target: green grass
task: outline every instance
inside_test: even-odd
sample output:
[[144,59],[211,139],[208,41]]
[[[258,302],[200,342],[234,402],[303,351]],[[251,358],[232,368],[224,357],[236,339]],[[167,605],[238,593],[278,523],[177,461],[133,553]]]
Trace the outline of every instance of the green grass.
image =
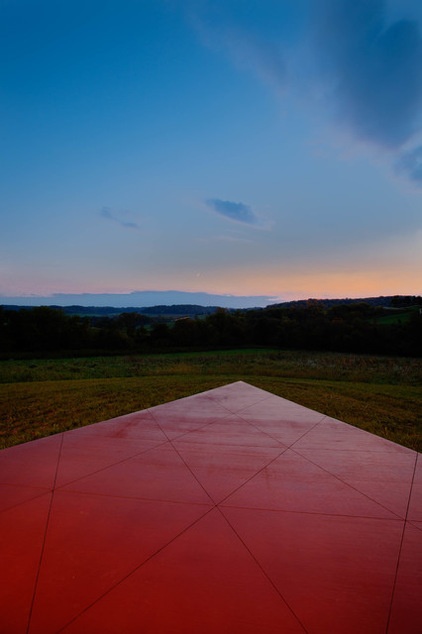
[[285,352],[270,350],[242,350],[217,352],[83,358],[0,362],[0,447],[5,447],[149,407],[239,380],[243,380],[264,389],[414,449],[421,450],[422,364],[421,360],[331,353]]

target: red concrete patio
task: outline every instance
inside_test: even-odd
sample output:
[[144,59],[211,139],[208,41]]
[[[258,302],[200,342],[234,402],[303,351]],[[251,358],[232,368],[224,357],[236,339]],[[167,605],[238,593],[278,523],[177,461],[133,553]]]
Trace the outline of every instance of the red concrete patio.
[[0,632],[4,634],[108,634],[152,633],[167,634],[297,634],[421,634],[422,626],[422,460],[419,454],[242,382],[235,383],[157,407],[1,451],[0,455],[0,512],[1,555]]

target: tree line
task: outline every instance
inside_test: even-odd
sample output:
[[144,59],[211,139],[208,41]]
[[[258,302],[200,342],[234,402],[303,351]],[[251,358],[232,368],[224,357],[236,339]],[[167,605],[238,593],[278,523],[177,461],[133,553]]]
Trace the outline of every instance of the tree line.
[[88,354],[144,352],[187,349],[198,350],[259,346],[286,349],[301,349],[413,356],[422,356],[422,311],[417,305],[392,311],[363,302],[339,304],[328,307],[317,301],[309,301],[301,305],[274,306],[261,309],[236,310],[218,309],[207,315],[177,318],[155,317],[135,312],[127,312],[114,316],[94,316],[68,315],[61,308],[41,307],[12,310],[0,306],[0,352],[3,359],[19,353],[40,355],[59,354]]

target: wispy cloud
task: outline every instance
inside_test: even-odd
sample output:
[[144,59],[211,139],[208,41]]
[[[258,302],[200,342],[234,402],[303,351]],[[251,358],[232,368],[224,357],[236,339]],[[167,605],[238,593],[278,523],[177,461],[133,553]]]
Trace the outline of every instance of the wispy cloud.
[[320,56],[322,77],[327,72],[325,77],[331,89],[327,91],[327,97],[331,99],[340,121],[346,124],[358,138],[386,148],[397,149],[410,139],[420,124],[419,119],[422,107],[422,39],[418,22],[413,19],[403,19],[388,23],[387,3],[383,0],[323,0],[318,2],[315,14],[317,52]]
[[196,29],[205,45],[215,50],[225,53],[238,68],[242,70],[251,71],[260,77],[260,79],[269,85],[278,92],[283,92],[287,82],[287,69],[282,48],[279,42],[270,41],[261,36],[255,31],[253,33],[238,25],[213,26],[198,19],[194,20]]
[[254,240],[250,238],[240,236],[223,234],[219,234],[217,235],[209,235],[205,237],[199,238],[199,241],[203,243],[212,243],[217,242],[221,243],[242,244],[253,244]]
[[248,205],[241,202],[234,202],[215,198],[213,199],[209,199],[205,201],[207,207],[216,213],[230,220],[257,228],[268,228],[262,218],[256,214],[254,210]]
[[217,235],[214,239],[219,242],[237,243],[244,244],[253,244],[253,240],[249,239],[251,238],[246,238],[238,236],[230,235]]
[[109,207],[103,207],[100,211],[101,217],[112,222],[116,223],[122,227],[129,229],[136,230],[140,230],[141,228],[139,224],[133,221],[125,220],[124,216],[126,216],[129,212],[116,212],[112,211]]
[[[412,13],[411,4],[407,3],[407,17],[402,19],[391,18],[391,4],[384,0],[302,0],[296,16],[301,14],[301,23],[289,36],[283,20],[283,11],[291,10],[281,3],[275,11],[273,3],[260,7],[260,14],[266,14],[266,28],[273,13],[269,38],[267,28],[263,29],[241,18],[236,23],[236,11],[218,3],[194,3],[196,11],[195,27],[205,45],[225,53],[231,62],[254,73],[259,79],[272,87],[279,96],[289,91],[294,94],[307,95],[306,104],[312,110],[315,94],[332,124],[345,130],[359,143],[363,142],[381,150],[401,166],[400,172],[415,182],[420,181],[418,163],[420,156],[418,147],[403,154],[404,149],[416,145],[415,139],[422,126],[422,35],[416,12]],[[236,214],[236,209],[227,207],[225,215]],[[221,10],[212,12],[211,7],[219,6]]]
[[411,150],[403,152],[399,157],[396,166],[398,173],[404,173],[414,183],[422,187],[422,146],[418,146]]

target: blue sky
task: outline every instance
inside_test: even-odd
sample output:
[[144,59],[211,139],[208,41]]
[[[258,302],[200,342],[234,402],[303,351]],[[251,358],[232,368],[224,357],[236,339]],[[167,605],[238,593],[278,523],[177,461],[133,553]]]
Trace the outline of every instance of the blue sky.
[[45,295],[56,293],[128,293],[138,290],[175,290],[280,298],[335,297],[422,293],[422,4],[417,0],[66,0],[0,0],[0,89],[1,169],[0,296]]

